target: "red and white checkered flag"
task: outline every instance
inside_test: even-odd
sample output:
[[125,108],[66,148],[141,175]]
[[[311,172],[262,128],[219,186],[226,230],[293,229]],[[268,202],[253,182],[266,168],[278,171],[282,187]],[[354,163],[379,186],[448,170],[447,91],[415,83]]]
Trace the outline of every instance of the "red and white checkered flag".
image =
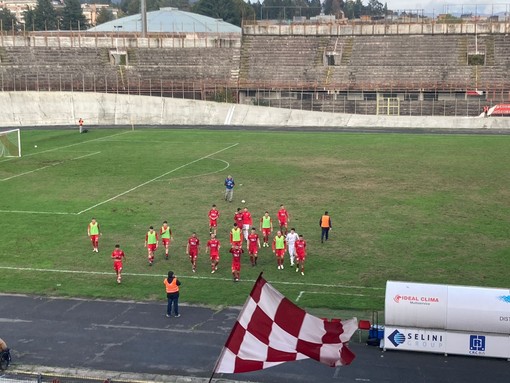
[[350,364],[355,356],[345,344],[351,337],[357,328],[357,322],[356,318],[345,321],[330,322],[308,314],[285,297],[262,278],[262,273],[257,280],[232,330],[218,361],[214,373],[237,373],[255,371],[271,367],[285,362],[311,358],[332,367]]

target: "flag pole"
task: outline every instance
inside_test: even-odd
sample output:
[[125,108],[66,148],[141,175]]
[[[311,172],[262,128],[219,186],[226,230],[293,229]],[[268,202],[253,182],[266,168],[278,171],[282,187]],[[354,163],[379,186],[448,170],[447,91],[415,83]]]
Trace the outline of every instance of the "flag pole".
[[[210,378],[208,382],[208,383],[212,383],[213,378],[220,361],[222,358],[225,352],[226,348],[225,346],[229,343],[230,339],[232,336],[232,331],[231,331],[219,356],[217,359]],[[262,278],[263,272],[260,272],[259,276],[255,282],[251,291],[245,302],[245,303],[236,320],[236,324],[238,322],[244,312],[246,308],[246,306],[260,279]]]

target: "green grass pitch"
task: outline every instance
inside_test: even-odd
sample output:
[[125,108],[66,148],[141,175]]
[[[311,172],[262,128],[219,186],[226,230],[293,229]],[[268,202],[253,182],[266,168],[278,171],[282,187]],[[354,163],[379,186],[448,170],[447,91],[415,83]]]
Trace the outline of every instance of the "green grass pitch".
[[[142,129],[138,130],[102,129],[83,134],[68,130],[22,130],[23,157],[19,159],[0,159],[0,291],[116,299],[148,300],[164,299],[163,277],[172,269],[183,282],[181,301],[216,306],[242,304],[260,272],[284,294],[303,307],[318,310],[358,310],[383,309],[385,281],[391,280],[506,287],[510,256],[509,218],[510,214],[510,136],[376,134]],[[295,272],[286,259],[284,271],[278,271],[271,249],[260,248],[258,267],[250,267],[247,256],[243,259],[240,284],[231,280],[228,235],[234,212],[244,198],[256,222],[267,209],[275,220],[280,203],[285,204],[291,216],[291,224],[309,243],[305,277]],[[167,262],[160,246],[154,267],[148,268],[143,238],[150,224],[159,229],[163,220],[168,220],[175,236]],[[214,202],[221,212],[218,236],[222,243],[220,269],[213,276],[204,250],[208,235],[208,211]],[[197,274],[193,274],[185,252],[186,240],[194,230],[202,241]],[[126,252],[123,283],[117,286],[109,254],[118,242]],[[93,253],[85,230],[92,216],[97,218],[103,230],[99,254]],[[325,209],[329,211],[334,225],[330,242],[321,245],[318,221]],[[236,179],[235,200],[230,204],[223,200],[223,179],[230,173]]]

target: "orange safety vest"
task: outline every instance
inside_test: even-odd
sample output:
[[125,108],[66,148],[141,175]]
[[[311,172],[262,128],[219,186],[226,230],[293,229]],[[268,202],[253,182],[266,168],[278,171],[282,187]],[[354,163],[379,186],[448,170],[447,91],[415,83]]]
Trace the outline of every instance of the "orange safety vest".
[[330,216],[328,215],[323,215],[321,219],[321,227],[324,228],[329,228],[330,226]]
[[175,276],[170,284],[167,278],[164,279],[164,283],[166,288],[166,293],[174,293],[179,292],[179,287],[177,284],[177,279]]

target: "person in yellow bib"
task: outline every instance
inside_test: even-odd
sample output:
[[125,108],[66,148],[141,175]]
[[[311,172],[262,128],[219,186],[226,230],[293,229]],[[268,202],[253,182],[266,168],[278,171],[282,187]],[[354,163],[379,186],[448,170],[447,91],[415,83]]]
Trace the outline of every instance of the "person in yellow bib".
[[88,226],[87,230],[87,234],[91,241],[93,248],[93,252],[98,252],[98,242],[99,238],[101,235],[100,226],[98,222],[97,222],[95,218],[92,218],[91,221]]
[[153,226],[150,226],[149,230],[146,235],[145,238],[145,247],[147,248],[148,252],[148,256],[149,266],[152,266],[154,261],[154,253],[156,250],[158,246],[158,235],[156,231],[154,230]]
[[230,242],[232,246],[238,246],[242,248],[242,238],[243,238],[241,229],[238,225],[237,223],[234,223],[230,233]]
[[274,254],[275,254],[277,261],[278,269],[283,271],[284,265],[283,266],[284,261],[284,256],[286,249],[286,242],[285,237],[282,233],[282,231],[278,230],[276,235],[273,240],[272,249]]
[[169,246],[171,242],[173,239],[172,231],[169,226],[167,221],[164,221],[162,226],[160,230],[160,232],[162,243],[165,249],[165,259],[168,260],[169,258]]

